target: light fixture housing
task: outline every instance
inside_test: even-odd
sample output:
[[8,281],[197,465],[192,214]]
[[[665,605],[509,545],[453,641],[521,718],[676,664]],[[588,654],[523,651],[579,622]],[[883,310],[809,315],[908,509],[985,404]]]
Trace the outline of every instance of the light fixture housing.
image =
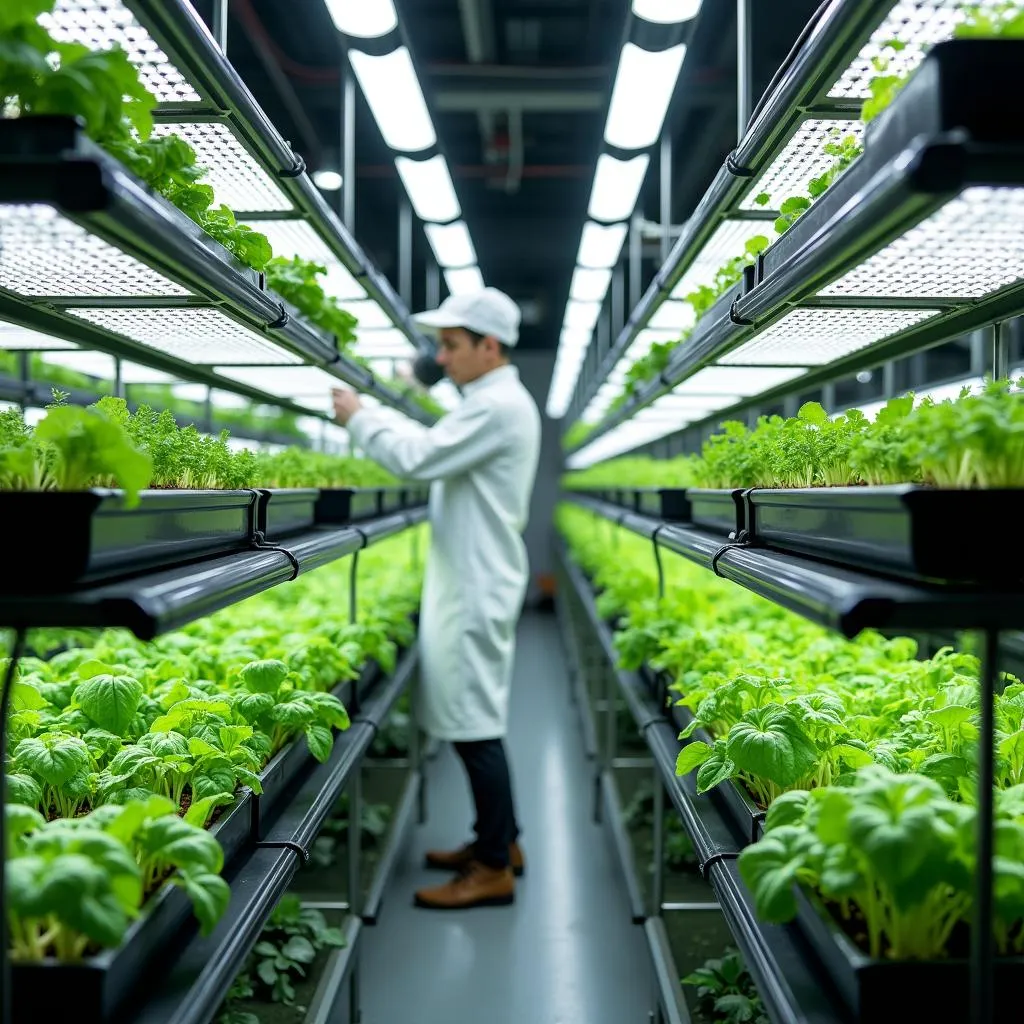
[[424,221],[446,223],[461,217],[461,209],[454,188],[445,156],[438,154],[426,160],[414,160],[401,156],[395,158],[396,168],[417,216]]
[[605,226],[588,220],[584,225],[577,257],[577,264],[583,268],[598,269],[606,269],[614,267],[619,258],[627,230],[627,225],[623,223]]
[[388,54],[376,56],[354,49],[349,51],[350,63],[385,142],[392,149],[403,152],[418,152],[436,144],[436,135],[411,58],[408,47],[400,46]]
[[632,0],[632,14],[646,21],[658,24],[673,24],[685,22],[693,19],[699,13],[703,0]]
[[648,168],[650,159],[648,154],[644,153],[627,160],[620,160],[608,154],[599,154],[587,214],[595,220],[606,222],[622,221],[628,219],[634,211]]
[[335,26],[339,31],[347,35],[359,38],[376,38],[387,34],[397,28],[398,22],[397,14],[392,0],[325,0],[325,4]]
[[477,292],[484,289],[484,280],[478,267],[474,265],[457,269],[448,269],[444,271],[444,277],[449,293],[455,295]]
[[647,51],[630,42],[625,42],[621,52],[606,123],[604,137],[608,144],[624,150],[644,149],[654,144],[659,138],[685,55],[686,44],[680,44],[661,51]]
[[601,311],[602,303],[594,301],[583,302],[570,299],[566,306],[564,324],[565,328],[583,330],[592,332],[595,327]]
[[443,268],[462,268],[471,266],[477,262],[475,250],[467,227],[464,221],[457,221],[451,224],[443,225],[428,223],[423,226],[438,264]]
[[599,269],[576,267],[574,271],[570,287],[570,298],[579,301],[603,301],[610,283],[612,273],[611,269]]

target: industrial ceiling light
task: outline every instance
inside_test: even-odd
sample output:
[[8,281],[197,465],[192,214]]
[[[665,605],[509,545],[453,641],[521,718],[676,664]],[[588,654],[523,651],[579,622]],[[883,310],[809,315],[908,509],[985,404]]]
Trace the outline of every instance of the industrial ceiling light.
[[618,260],[628,227],[625,223],[605,226],[589,221],[584,225],[577,257],[577,264],[583,268],[604,269],[613,267]]
[[458,268],[471,266],[477,262],[475,250],[465,222],[459,221],[447,225],[425,224],[424,228],[438,264],[444,268]]
[[590,269],[577,267],[574,271],[570,288],[570,299],[582,301],[603,301],[610,283],[612,271],[608,269]]
[[386,329],[393,326],[391,319],[375,301],[368,299],[360,301],[350,301],[345,304],[345,310],[357,319],[359,328],[366,329]]
[[632,0],[632,11],[634,15],[652,23],[665,24],[679,23],[691,20],[700,12],[702,0]]
[[402,46],[385,55],[375,56],[356,50],[349,50],[349,58],[354,72],[383,137],[388,146],[395,150],[409,152],[421,151],[436,143],[436,135],[408,49]]
[[570,299],[566,306],[564,324],[566,328],[593,331],[601,311],[601,302],[594,301],[590,302],[582,302]]
[[681,44],[662,51],[647,51],[627,41],[622,49],[612,94],[604,135],[606,143],[624,150],[644,149],[654,144],[659,137],[687,48]]
[[620,160],[606,154],[601,154],[598,159],[588,210],[588,215],[598,221],[611,222],[627,220],[636,206],[638,198],[649,164],[649,154],[641,154],[629,160]]
[[351,36],[362,38],[373,38],[382,36],[394,30],[398,24],[397,14],[392,0],[325,0],[326,7],[337,29],[341,32]]
[[449,293],[455,295],[477,292],[484,289],[484,281],[478,266],[474,266],[445,270],[444,277]]
[[447,222],[454,220],[461,215],[461,210],[454,188],[445,157],[439,154],[427,160],[419,161],[400,156],[395,159],[396,167],[416,214],[424,221]]
[[326,169],[321,169],[313,172],[312,179],[315,185],[322,190],[327,191],[337,191],[341,189],[343,182],[342,176],[338,171]]

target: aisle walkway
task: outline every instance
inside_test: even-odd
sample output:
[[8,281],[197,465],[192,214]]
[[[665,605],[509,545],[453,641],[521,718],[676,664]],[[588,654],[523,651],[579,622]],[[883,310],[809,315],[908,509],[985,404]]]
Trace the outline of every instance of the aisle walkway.
[[425,849],[453,846],[467,838],[472,820],[468,791],[459,761],[447,746],[429,767],[429,821],[413,833],[404,862],[398,867],[377,926],[364,932],[363,987],[363,1024],[647,1024],[650,999],[650,966],[641,928],[631,924],[623,886],[604,831],[591,821],[591,776],[582,747],[575,710],[569,705],[563,657],[554,616],[526,615],[521,625],[513,696],[509,746],[527,861],[527,876],[519,881],[515,907],[441,913],[412,908],[414,889],[445,879],[420,867]]

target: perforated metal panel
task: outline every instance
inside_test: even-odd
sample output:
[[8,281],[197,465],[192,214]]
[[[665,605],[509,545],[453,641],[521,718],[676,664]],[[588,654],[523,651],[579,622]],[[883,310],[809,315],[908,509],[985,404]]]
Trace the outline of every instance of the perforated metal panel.
[[827,364],[900,332],[936,314],[936,310],[863,309],[796,309],[738,349],[719,360],[721,365],[765,365],[810,367]]
[[[860,144],[863,137],[863,125],[858,121],[811,119],[803,122],[782,151],[749,191],[740,205],[743,210],[755,210],[761,208],[754,200],[759,194],[766,193],[772,198],[765,208],[777,210],[783,201],[789,197],[806,195],[811,180],[824,174],[833,164],[834,158],[823,151],[829,142],[837,142],[847,135],[853,135]],[[756,226],[752,225],[752,234],[757,233]]]
[[[160,123],[154,126],[153,135],[160,137],[177,133],[195,149],[197,164],[208,171],[201,181],[214,189],[217,202],[225,204],[237,212],[289,211],[294,206],[275,181],[248,152],[228,126],[217,122],[197,122],[193,123]],[[249,225],[257,230],[263,230],[259,222]]]
[[130,60],[139,70],[142,81],[161,103],[199,102],[202,98],[126,6],[117,0],[57,0],[53,13],[42,16],[40,21],[58,41],[80,43],[92,49],[108,49],[117,43],[125,50]]
[[301,364],[299,357],[272,343],[256,332],[239,324],[219,311],[208,309],[186,309],[97,308],[72,310],[73,315],[169,355],[197,364],[206,365],[217,363]]
[[[835,98],[865,98],[870,95],[869,82],[876,73],[871,62],[883,53],[887,42],[897,40],[905,46],[897,53],[887,52],[890,61],[885,74],[906,75],[916,69],[932,46],[952,38],[957,24],[963,19],[964,0],[904,0],[895,4],[886,18],[871,36],[854,61],[830,91],[829,96]],[[973,0],[980,7],[996,7],[1002,0]]]
[[93,296],[181,296],[190,294],[186,289],[91,233],[45,204],[0,205],[0,287],[25,297],[46,296],[80,297]]
[[879,296],[905,298],[979,298],[1024,278],[1024,189],[1016,188],[971,187],[855,269],[821,291],[821,296]]

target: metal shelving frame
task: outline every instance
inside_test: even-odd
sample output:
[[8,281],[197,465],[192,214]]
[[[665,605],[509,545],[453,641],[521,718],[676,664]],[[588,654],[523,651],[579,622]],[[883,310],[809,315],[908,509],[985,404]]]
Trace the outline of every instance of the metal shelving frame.
[[[992,912],[994,833],[994,695],[999,687],[1000,631],[1018,629],[1024,619],[1024,592],[913,586],[811,560],[777,554],[695,529],[628,512],[607,502],[576,495],[574,503],[651,541],[662,587],[661,550],[672,551],[820,625],[852,638],[865,628],[919,632],[974,628],[983,635],[980,681],[979,780],[977,849],[978,859],[971,957],[971,1024],[992,1024],[994,1011]],[[795,1013],[777,972],[792,969],[801,959],[796,946],[770,957],[774,940],[765,936],[778,930],[760,928],[735,873],[720,866],[711,876],[731,922],[745,934],[737,937],[752,960],[751,967],[774,1022],[828,1019]],[[717,850],[694,798],[686,792],[687,780],[675,780],[676,728],[663,722],[645,726],[645,734],[697,850],[702,866],[733,858],[725,850]],[[787,988],[794,999],[808,986],[800,979]],[[577,569],[575,590],[587,587]],[[597,639],[597,646],[609,650],[610,639]]]
[[[886,296],[830,295],[828,285],[972,186],[1022,185],[1020,125],[1008,117],[1001,135],[991,133],[982,115],[977,122],[981,144],[975,145],[969,133],[950,133],[927,115],[914,119],[939,93],[942,79],[934,73],[936,61],[928,60],[929,72],[917,75],[870,132],[867,150],[826,194],[749,269],[746,278],[706,314],[660,378],[645,385],[627,404],[602,420],[570,453],[584,448],[711,364],[747,365],[728,354],[798,309],[861,312],[902,311],[908,322],[883,330],[856,350],[822,362],[812,360],[803,375],[762,387],[758,394],[737,393],[731,402],[686,422],[725,417],[754,402],[766,402],[1007,319],[1024,311],[1024,286],[1020,280],[979,296],[912,298]],[[588,374],[579,380],[567,424],[579,417],[635,337],[674,289],[717,226],[750,199],[769,163],[786,163],[786,148],[806,118],[855,118],[857,105],[830,93],[863,44],[884,21],[894,4],[833,0],[766,97],[738,148],[713,182],[677,244],[611,349],[602,357],[587,359]],[[962,41],[939,48],[960,47],[956,54],[985,68],[985,58]],[[750,370],[776,365],[796,368],[800,360],[751,359]],[[950,18],[929,0],[920,0],[914,6]],[[979,88],[993,84],[981,72]]]

